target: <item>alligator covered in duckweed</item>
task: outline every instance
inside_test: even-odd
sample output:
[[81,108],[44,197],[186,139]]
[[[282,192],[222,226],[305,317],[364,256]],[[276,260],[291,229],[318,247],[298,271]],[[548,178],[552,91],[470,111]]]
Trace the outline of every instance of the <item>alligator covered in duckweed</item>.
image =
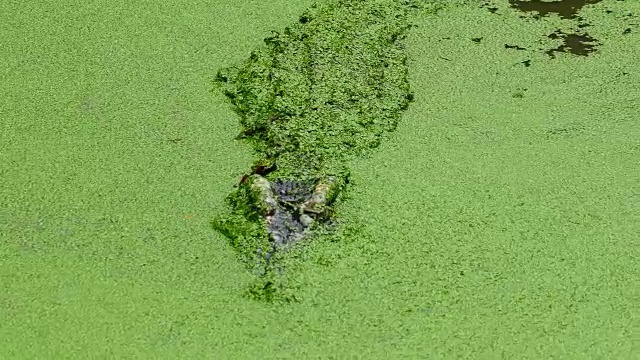
[[253,202],[265,224],[272,245],[270,250],[265,254],[268,260],[272,253],[305,238],[310,232],[313,225],[318,223],[331,224],[331,218],[332,212],[331,205],[344,186],[346,180],[331,176],[318,179],[286,180],[278,179],[272,182],[257,174],[245,178],[245,183],[252,195]]
[[251,172],[243,177],[235,190],[226,199],[230,210],[214,219],[213,226],[227,236],[238,251],[265,279],[261,289],[273,288],[273,277],[265,276],[282,267],[273,262],[275,257],[307,239],[336,229],[335,210],[337,200],[349,182],[348,163],[378,146],[385,136],[396,128],[401,112],[407,108],[414,97],[409,87],[407,61],[403,43],[406,30],[410,27],[409,14],[419,6],[412,0],[329,0],[315,5],[303,13],[298,22],[265,39],[262,47],[257,48],[243,64],[220,70],[217,75],[217,86],[226,96],[239,116],[242,128],[239,138],[252,145],[258,157]]

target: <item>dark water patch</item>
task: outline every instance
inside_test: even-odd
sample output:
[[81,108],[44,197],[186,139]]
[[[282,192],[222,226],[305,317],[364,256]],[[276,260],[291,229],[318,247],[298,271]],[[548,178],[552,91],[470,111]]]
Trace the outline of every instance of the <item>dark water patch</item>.
[[519,0],[508,0],[511,7],[526,13],[533,12],[536,19],[539,19],[550,14],[556,14],[564,19],[582,19],[577,15],[584,6],[601,2],[603,0],[569,0],[555,1],[551,2],[538,0],[527,1]]
[[505,44],[505,49],[509,49],[522,50],[526,50],[526,48],[521,47],[517,45],[513,45]]
[[526,67],[530,67],[531,65],[531,60],[525,60],[516,64],[517,65],[521,64],[524,65]]
[[[487,7],[487,10],[492,13],[495,14],[499,9],[500,8],[494,7]],[[484,4],[487,5],[489,4]]]
[[563,44],[553,49],[549,50],[545,52],[552,58],[555,58],[554,53],[561,52],[569,52],[575,55],[586,56],[590,53],[596,51],[595,46],[599,44],[596,40],[588,35],[570,34],[565,33],[559,30],[547,36],[552,39],[563,39]]
[[[578,25],[579,28],[584,28],[591,25],[584,22],[583,18],[578,15],[584,6],[601,2],[603,0],[566,0],[550,2],[546,2],[538,0],[527,1],[515,0],[509,0],[511,7],[526,13],[534,12],[534,18],[539,19],[554,13],[563,19],[570,20],[577,20],[581,21]],[[552,58],[555,58],[555,53],[561,52],[581,56],[587,56],[591,53],[596,51],[597,40],[586,34],[570,33],[566,33],[558,29],[553,33],[548,35],[549,38],[563,40],[563,44],[555,48],[544,52]],[[612,11],[605,10],[606,14]]]
[[[552,59],[556,57],[556,53],[567,53],[576,56],[588,56],[598,50],[597,46],[603,44],[583,30],[593,25],[588,23],[580,16],[580,12],[587,6],[600,3],[603,0],[570,0],[552,1],[532,0],[528,1],[524,0],[508,0],[509,7],[523,13],[522,18],[526,18],[531,15],[534,19],[542,21],[546,17],[557,15],[562,19],[577,23],[573,26],[578,29],[576,32],[569,32],[558,29],[546,36],[552,39],[562,40],[562,44],[555,48],[551,49],[541,49]],[[480,7],[486,8],[493,14],[497,14],[496,7],[491,5],[490,1],[485,1]],[[511,44],[505,45],[506,49],[511,49],[524,50],[526,48]],[[632,28],[628,27],[621,32],[625,35],[632,33]],[[615,15],[615,11],[606,8],[602,13]],[[634,15],[628,12],[624,17],[631,17]]]

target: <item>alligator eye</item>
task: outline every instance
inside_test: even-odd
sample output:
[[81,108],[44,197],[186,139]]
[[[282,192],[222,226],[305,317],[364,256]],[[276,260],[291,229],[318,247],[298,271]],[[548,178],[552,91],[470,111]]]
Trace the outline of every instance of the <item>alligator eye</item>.
[[244,174],[240,182],[240,184],[244,184],[249,176],[250,175]]

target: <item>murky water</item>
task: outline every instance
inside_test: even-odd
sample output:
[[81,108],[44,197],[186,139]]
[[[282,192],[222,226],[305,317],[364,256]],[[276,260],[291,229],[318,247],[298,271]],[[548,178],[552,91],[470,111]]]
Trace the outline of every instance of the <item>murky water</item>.
[[[526,1],[522,0],[508,0],[509,7],[517,10],[523,13],[522,18],[532,17],[538,20],[543,20],[543,18],[556,15],[565,20],[575,22],[578,30],[574,32],[558,29],[547,35],[548,38],[562,40],[562,44],[555,48],[546,50],[545,53],[551,58],[555,58],[557,53],[567,53],[578,56],[588,56],[598,50],[598,46],[603,44],[599,40],[588,34],[584,29],[592,26],[584,18],[580,16],[581,11],[587,6],[596,4],[602,2],[602,0],[574,0],[552,1],[552,2],[537,0]],[[487,1],[481,5],[493,14],[501,15],[499,12],[500,8]],[[521,50],[527,50],[526,48],[515,45],[505,45],[506,48]],[[624,35],[632,33],[631,27],[627,27],[622,33]],[[609,14],[614,12],[606,8],[604,12]],[[631,13],[624,16],[632,17]],[[526,67],[531,63],[524,63]],[[479,42],[480,38],[473,41]]]
[[603,0],[567,0],[550,2],[546,2],[539,0],[526,1],[520,0],[509,0],[510,6],[523,12],[537,12],[534,16],[535,18],[539,19],[550,14],[556,14],[564,19],[578,19],[582,20],[578,15],[584,6],[601,2]]

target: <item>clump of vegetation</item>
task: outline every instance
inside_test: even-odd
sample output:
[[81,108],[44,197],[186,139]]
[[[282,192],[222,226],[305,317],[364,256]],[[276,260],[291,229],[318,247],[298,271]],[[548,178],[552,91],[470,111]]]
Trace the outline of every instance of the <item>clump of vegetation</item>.
[[395,129],[402,110],[406,109],[413,96],[409,88],[406,57],[401,40],[409,26],[407,6],[396,0],[342,0],[314,6],[302,15],[299,22],[265,39],[265,46],[255,50],[241,66],[221,69],[216,78],[240,117],[242,128],[240,137],[251,143],[260,157],[259,161],[275,162],[278,167],[272,178],[287,176],[298,177],[330,172],[345,161],[377,146],[385,133]]
[[[264,176],[266,186],[288,179],[303,182],[309,179],[330,179],[344,185],[348,182],[347,162],[378,146],[385,135],[396,128],[401,112],[408,107],[413,98],[408,79],[407,58],[401,41],[410,25],[408,17],[410,10],[418,7],[408,0],[333,0],[315,5],[301,15],[298,22],[266,38],[264,46],[254,50],[243,64],[219,70],[216,84],[227,97],[240,118],[242,129],[239,138],[251,144],[258,156],[250,175]],[[274,236],[269,230],[269,222],[275,210],[265,211],[265,198],[258,199],[245,182],[226,198],[231,213],[218,216],[213,222],[214,227],[231,239],[233,245],[253,265],[261,263],[259,273],[267,280],[252,291],[271,298],[274,287]],[[342,185],[328,195],[332,202],[343,189]],[[324,209],[331,207],[329,202],[315,204]],[[327,196],[315,196],[324,200]]]

